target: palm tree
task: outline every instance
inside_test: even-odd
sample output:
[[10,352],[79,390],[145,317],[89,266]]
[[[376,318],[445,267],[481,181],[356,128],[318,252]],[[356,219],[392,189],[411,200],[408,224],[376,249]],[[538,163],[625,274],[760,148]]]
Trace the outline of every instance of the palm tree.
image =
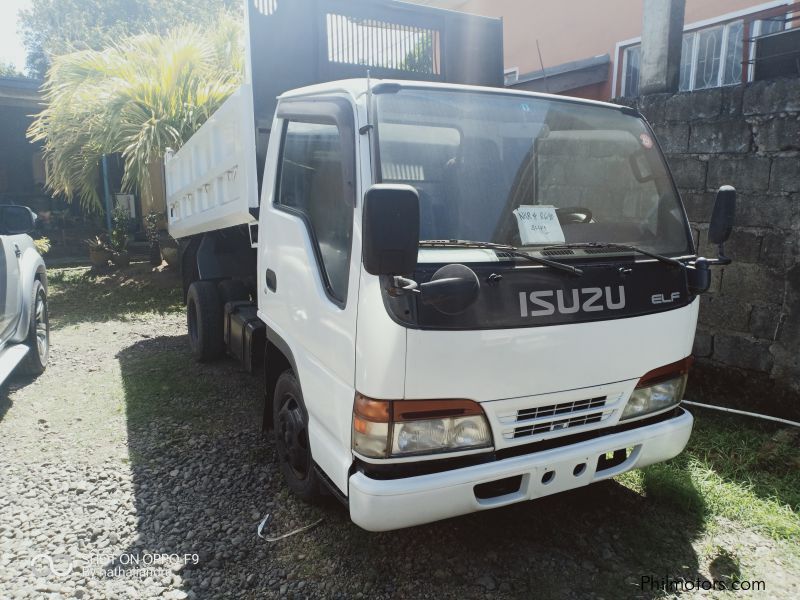
[[44,85],[46,107],[35,119],[28,132],[29,139],[43,143],[48,187],[52,193],[77,198],[86,212],[100,212],[103,206],[98,191],[100,159],[105,154],[120,153],[124,163],[123,189],[148,194],[150,190],[149,165],[161,159],[167,147],[177,149],[192,135],[240,84],[243,71],[240,22],[232,16],[224,15],[216,22],[214,31],[206,31],[194,26],[182,26],[163,36],[144,34],[124,39],[102,51],[86,50],[54,57]]

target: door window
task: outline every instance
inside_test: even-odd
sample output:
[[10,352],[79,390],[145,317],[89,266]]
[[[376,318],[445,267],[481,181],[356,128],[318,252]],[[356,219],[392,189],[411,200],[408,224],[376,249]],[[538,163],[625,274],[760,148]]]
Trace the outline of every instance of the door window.
[[279,207],[301,216],[306,223],[318,260],[324,282],[330,297],[342,305],[346,301],[348,284],[353,221],[353,196],[351,182],[345,181],[345,157],[340,133],[336,125],[330,124],[289,121],[285,129],[277,201]]

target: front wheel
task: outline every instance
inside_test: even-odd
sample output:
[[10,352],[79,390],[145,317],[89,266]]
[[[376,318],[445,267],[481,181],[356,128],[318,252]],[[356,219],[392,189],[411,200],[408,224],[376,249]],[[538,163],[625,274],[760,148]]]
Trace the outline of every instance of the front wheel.
[[308,436],[308,416],[303,402],[301,390],[293,371],[286,371],[280,375],[276,383],[273,401],[273,408],[275,447],[280,468],[286,483],[293,493],[306,502],[310,502],[319,495],[319,482],[314,467]]
[[30,349],[21,366],[22,372],[27,375],[38,376],[44,372],[48,363],[50,342],[49,333],[49,317],[46,293],[40,281],[36,280],[33,286],[31,301],[31,310],[28,336],[25,343]]

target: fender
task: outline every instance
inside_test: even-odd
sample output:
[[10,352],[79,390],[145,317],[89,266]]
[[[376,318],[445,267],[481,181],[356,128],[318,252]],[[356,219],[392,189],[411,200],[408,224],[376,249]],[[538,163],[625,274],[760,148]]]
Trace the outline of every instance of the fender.
[[38,277],[47,294],[48,289],[45,262],[36,250],[30,237],[26,236],[19,245],[24,250],[19,260],[22,300],[22,308],[16,330],[10,340],[13,344],[23,342],[28,337],[32,299],[31,294],[34,280]]

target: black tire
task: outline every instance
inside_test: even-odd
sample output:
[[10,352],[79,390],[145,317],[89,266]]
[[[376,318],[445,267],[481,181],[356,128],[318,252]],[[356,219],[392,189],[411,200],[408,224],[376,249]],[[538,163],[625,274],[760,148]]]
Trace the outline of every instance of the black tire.
[[199,362],[208,362],[221,357],[224,353],[223,328],[223,307],[217,289],[216,283],[208,281],[196,281],[191,284],[187,296],[187,323],[191,352],[195,359]]
[[46,293],[40,281],[35,280],[33,287],[31,299],[29,331],[25,344],[29,347],[29,351],[20,366],[20,371],[24,374],[30,376],[39,376],[45,371],[49,356],[50,342],[49,317]]
[[221,303],[223,307],[229,302],[250,301],[250,294],[248,288],[243,282],[236,280],[223,280],[217,285]]
[[276,454],[284,480],[293,493],[303,501],[310,502],[316,499],[320,494],[320,484],[315,470],[308,437],[308,415],[303,402],[301,390],[293,371],[286,371],[280,375],[276,383],[273,400],[273,417]]

